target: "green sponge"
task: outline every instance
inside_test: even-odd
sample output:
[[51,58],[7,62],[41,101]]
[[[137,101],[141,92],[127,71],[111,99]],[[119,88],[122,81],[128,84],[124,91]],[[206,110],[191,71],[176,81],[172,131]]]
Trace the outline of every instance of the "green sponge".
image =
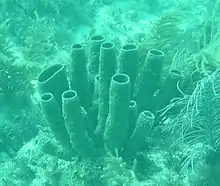
[[137,76],[138,68],[138,46],[134,43],[130,43],[123,45],[121,48],[118,61],[118,71],[119,73],[123,73],[127,74],[130,78],[131,83],[131,87],[132,93],[134,89]]
[[88,106],[88,79],[87,66],[86,68],[87,63],[87,59],[85,53],[84,47],[80,44],[74,44],[72,47],[71,59],[70,80],[71,89],[76,91],[78,94],[80,100],[80,104],[85,108],[89,107]]
[[73,150],[71,145],[70,143],[70,139],[67,132],[61,112],[61,111],[52,93],[43,93],[41,97],[41,104],[46,118],[50,128],[56,139],[62,146],[63,147],[69,151],[71,151]]
[[75,90],[66,90],[62,95],[62,105],[63,115],[65,123],[70,139],[72,146],[75,150],[77,152],[82,156],[85,157],[92,157],[95,155],[95,151],[93,142],[90,137],[89,138],[86,128],[85,110],[81,107],[79,102],[79,98]]
[[61,107],[62,102],[61,99],[62,94],[64,91],[69,89],[69,84],[67,78],[66,70],[64,65],[60,64],[56,64],[47,68],[40,73],[37,79],[37,83],[39,92],[43,94],[44,93],[52,93],[59,106]]
[[112,78],[110,87],[109,98],[109,112],[106,124],[104,135],[104,140],[105,146],[108,152],[114,154],[116,149],[120,150],[124,147],[125,143],[128,138],[129,125],[128,116],[129,109],[130,93],[131,89],[130,80],[129,76],[125,74],[115,74]]
[[99,92],[98,105],[98,125],[96,129],[96,134],[103,135],[105,127],[105,124],[109,109],[109,91],[111,79],[114,74],[115,74],[116,68],[116,60],[115,47],[113,43],[111,42],[103,42],[101,46],[99,61],[99,75],[98,88]]
[[155,49],[151,49],[150,51],[149,49],[143,68],[141,71],[140,78],[134,98],[137,102],[139,112],[146,110],[154,111],[155,110],[153,101],[154,99],[154,94],[157,90],[159,87],[160,80],[162,68],[164,57],[164,52],[160,50]]
[[140,113],[137,120],[135,129],[134,129],[133,133],[127,142],[123,152],[123,156],[125,160],[127,160],[133,157],[134,154],[140,151],[144,148],[146,136],[147,138],[150,134],[151,133],[155,118],[154,114],[153,114],[149,111],[144,111]]

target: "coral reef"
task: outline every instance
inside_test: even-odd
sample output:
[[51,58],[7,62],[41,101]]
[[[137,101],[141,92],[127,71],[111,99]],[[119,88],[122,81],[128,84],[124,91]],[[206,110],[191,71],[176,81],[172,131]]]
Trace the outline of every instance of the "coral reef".
[[[162,93],[155,96],[156,91],[161,90],[167,94],[166,103],[175,98],[176,94],[170,96],[166,89],[161,87],[169,85],[170,89],[176,88],[178,80],[173,82],[172,78],[168,77],[165,82],[166,85],[161,86],[160,79],[164,55],[162,51],[154,49],[149,50],[144,65],[137,71],[132,71],[130,68],[133,62],[138,63],[138,46],[134,44],[127,44],[121,47],[121,52],[116,52],[113,43],[105,40],[103,36],[99,35],[93,35],[91,41],[88,57],[88,64],[85,55],[84,46],[75,43],[72,48],[72,60],[68,70],[61,64],[57,64],[50,66],[42,71],[39,75],[37,79],[38,88],[41,96],[41,103],[50,128],[56,139],[67,152],[73,157],[78,157],[93,159],[102,159],[109,156],[121,158],[128,167],[137,174],[150,174],[143,171],[138,165],[148,161],[147,155],[140,156],[139,153],[145,151],[148,147],[145,140],[152,137],[154,126],[156,121],[155,116],[157,107],[162,104],[163,100],[160,95],[164,96]],[[75,80],[81,76],[84,84],[85,89]],[[93,95],[84,100],[80,95]],[[75,69],[70,69],[79,67],[81,73],[78,75],[79,72]],[[116,178],[112,178],[114,182],[120,185]],[[117,61],[116,53],[120,56]],[[139,107],[142,103],[146,106]],[[79,95],[76,90],[80,91]],[[70,75],[68,79],[68,71]],[[132,82],[130,76],[133,78]],[[141,173],[138,173],[139,169]]]
[[219,176],[219,81],[220,77],[219,62],[219,0],[192,1],[182,0],[153,1],[143,0],[112,1],[106,0],[82,0],[28,1],[8,0],[0,2],[0,101],[1,105],[0,144],[0,185],[7,186],[74,186],[172,186],[196,186],[200,185],[215,186],[220,185]]

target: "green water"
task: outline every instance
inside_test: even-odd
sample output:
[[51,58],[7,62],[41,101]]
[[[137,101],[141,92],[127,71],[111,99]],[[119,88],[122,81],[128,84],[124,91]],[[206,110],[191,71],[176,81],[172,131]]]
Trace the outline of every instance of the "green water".
[[89,0],[19,0],[0,0],[0,167],[0,186],[220,186],[220,161],[220,5],[219,0]]

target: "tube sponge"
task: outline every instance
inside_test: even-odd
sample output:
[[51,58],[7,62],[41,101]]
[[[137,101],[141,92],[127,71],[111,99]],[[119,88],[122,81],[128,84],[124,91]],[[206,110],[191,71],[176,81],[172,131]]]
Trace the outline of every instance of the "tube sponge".
[[56,139],[62,146],[63,147],[69,151],[69,152],[73,150],[71,145],[70,141],[66,128],[64,124],[64,121],[62,116],[61,111],[52,93],[43,93],[41,97],[41,104],[45,115],[48,122],[50,128]]
[[95,151],[93,142],[89,136],[88,135],[86,128],[86,120],[84,116],[85,112],[83,108],[81,107],[79,102],[79,98],[75,90],[68,90],[62,93],[62,105],[63,115],[65,123],[70,139],[72,146],[75,150],[79,154],[84,157],[91,157],[95,155]]
[[134,43],[129,43],[122,46],[120,51],[118,65],[118,71],[119,73],[123,73],[127,74],[130,78],[131,84],[131,90],[133,91],[135,85],[136,77],[137,79],[138,63],[138,46]]
[[105,41],[105,37],[101,35],[93,35],[90,39],[89,54],[88,65],[88,69],[90,78],[94,79],[97,74],[98,74],[99,66],[99,60],[100,50],[101,44]]
[[140,81],[135,94],[135,100],[137,101],[138,109],[140,112],[146,110],[154,110],[153,100],[155,91],[157,90],[159,85],[162,67],[164,56],[164,52],[160,50],[155,49],[151,49],[150,51],[149,49],[140,77]]
[[71,89],[76,91],[78,95],[80,100],[80,104],[85,108],[89,107],[88,106],[88,76],[86,64],[87,64],[87,59],[85,53],[84,47],[80,44],[74,44],[72,47],[72,52],[71,57],[72,59],[71,64],[71,68],[70,81]]
[[124,149],[123,154],[124,159],[127,160],[133,157],[134,154],[140,151],[141,151],[145,144],[145,138],[149,136],[153,126],[155,119],[155,118],[154,114],[149,111],[144,111],[140,113],[137,120],[135,129],[134,129],[133,133],[127,142],[127,143]]
[[124,74],[116,74],[112,77],[111,82],[109,96],[109,112],[106,124],[104,135],[104,140],[105,148],[106,146],[108,152],[114,154],[116,149],[120,150],[124,147],[125,143],[125,142],[128,138],[129,123],[128,118],[130,95],[130,79],[128,75]]
[[61,107],[62,102],[61,98],[64,91],[69,89],[69,84],[67,78],[65,67],[64,65],[60,64],[56,64],[47,68],[40,73],[37,79],[37,81],[38,89],[41,94],[46,93],[52,93],[52,94],[60,107]]
[[111,42],[103,42],[101,46],[100,52],[99,63],[99,79],[98,84],[99,82],[98,90],[99,88],[98,108],[98,125],[96,129],[96,134],[101,134],[102,136],[105,128],[105,124],[108,113],[109,107],[109,90],[110,86],[111,78],[115,73],[116,69],[116,60],[115,47],[113,43]]
[[99,71],[99,62],[100,50],[101,44],[105,41],[105,37],[102,35],[94,35],[90,38],[89,45],[89,52],[87,68],[88,70],[88,77],[89,87],[88,85],[89,92],[88,96],[89,100],[89,106],[93,105],[92,104],[92,97],[94,93],[95,89],[94,85],[95,77],[98,75]]
[[129,116],[128,114],[129,122],[129,131],[128,135],[129,137],[132,133],[135,127],[136,122],[138,114],[136,101],[132,100],[130,100],[129,105]]

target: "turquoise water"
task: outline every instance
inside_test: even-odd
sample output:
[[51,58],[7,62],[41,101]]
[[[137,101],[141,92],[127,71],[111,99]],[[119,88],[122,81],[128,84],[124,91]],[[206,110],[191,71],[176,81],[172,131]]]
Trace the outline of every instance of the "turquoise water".
[[0,186],[219,186],[220,155],[220,67],[220,25],[220,0],[153,0],[74,0],[34,1],[0,0],[0,142]]

